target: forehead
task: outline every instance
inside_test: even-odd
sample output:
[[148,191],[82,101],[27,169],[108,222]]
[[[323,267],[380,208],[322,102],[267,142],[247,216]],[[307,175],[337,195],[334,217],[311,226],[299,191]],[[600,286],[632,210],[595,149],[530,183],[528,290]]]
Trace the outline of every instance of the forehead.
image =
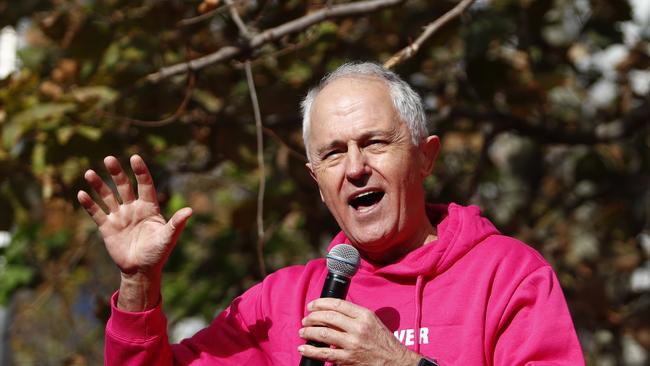
[[392,107],[392,101],[389,88],[385,81],[374,76],[355,75],[341,77],[327,84],[317,95],[314,101],[313,110],[319,109],[344,108],[352,104],[368,101],[371,102],[388,102],[386,106]]
[[346,76],[333,81],[323,88],[315,98],[311,112],[310,142],[315,142],[332,134],[338,134],[341,130],[349,132],[371,129],[393,129],[400,123],[395,110],[388,85],[381,79],[371,76]]

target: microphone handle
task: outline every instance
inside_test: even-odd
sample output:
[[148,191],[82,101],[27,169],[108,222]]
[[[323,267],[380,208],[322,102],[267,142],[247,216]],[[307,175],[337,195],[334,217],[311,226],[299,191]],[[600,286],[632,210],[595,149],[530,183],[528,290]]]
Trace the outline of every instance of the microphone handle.
[[348,291],[350,282],[350,278],[337,274],[330,272],[328,272],[321,294],[320,298],[334,298],[345,299]]
[[[320,298],[327,298],[325,297],[334,298],[345,299],[349,288],[350,278],[340,275],[334,273],[328,272],[321,294]],[[302,356],[299,366],[324,366],[325,361],[316,360]],[[317,347],[329,347],[329,345],[321,342],[309,341],[306,344]]]

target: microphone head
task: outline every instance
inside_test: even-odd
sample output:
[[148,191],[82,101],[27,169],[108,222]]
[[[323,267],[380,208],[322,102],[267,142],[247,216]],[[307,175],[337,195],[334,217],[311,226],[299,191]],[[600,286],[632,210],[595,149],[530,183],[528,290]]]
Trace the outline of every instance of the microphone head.
[[327,267],[329,272],[350,278],[358,271],[360,260],[360,255],[356,248],[348,244],[338,244],[331,249],[327,256]]

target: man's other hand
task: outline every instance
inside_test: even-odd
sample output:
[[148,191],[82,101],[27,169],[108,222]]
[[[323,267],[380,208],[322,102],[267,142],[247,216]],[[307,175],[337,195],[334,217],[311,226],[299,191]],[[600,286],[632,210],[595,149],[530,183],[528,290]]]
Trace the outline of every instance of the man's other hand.
[[97,225],[109,254],[122,273],[122,281],[117,305],[125,310],[138,311],[153,307],[158,300],[160,288],[160,279],[162,268],[192,212],[190,208],[181,208],[167,222],[161,214],[153,181],[146,164],[140,156],[134,154],[130,159],[130,164],[137,183],[137,198],[127,175],[116,158],[110,155],[104,159],[104,163],[117,191],[117,194],[105,183],[95,171],[89,169],[83,176],[98,196],[95,202],[86,191],[78,191],[77,199]]
[[320,342],[334,346],[334,348],[316,347],[309,345],[302,345],[298,348],[302,355],[314,359],[332,362],[340,366],[353,365],[417,365],[420,357],[417,353],[410,351],[396,339],[390,331],[373,312],[365,308],[340,299],[328,298],[320,298],[310,303],[307,308],[312,312],[302,320],[303,327],[299,333],[302,338]]

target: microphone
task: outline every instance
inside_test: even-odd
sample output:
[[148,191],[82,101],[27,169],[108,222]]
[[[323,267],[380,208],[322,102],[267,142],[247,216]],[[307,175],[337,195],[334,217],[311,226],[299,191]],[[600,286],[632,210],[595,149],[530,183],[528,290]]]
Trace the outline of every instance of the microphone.
[[[328,272],[320,297],[325,299],[325,297],[334,298],[345,299],[349,288],[351,277],[358,271],[360,260],[359,252],[353,246],[346,244],[338,244],[332,248],[326,257]],[[302,356],[299,366],[323,366],[325,361],[316,360]],[[321,342],[309,341],[306,344],[318,347],[328,347],[330,346]]]

